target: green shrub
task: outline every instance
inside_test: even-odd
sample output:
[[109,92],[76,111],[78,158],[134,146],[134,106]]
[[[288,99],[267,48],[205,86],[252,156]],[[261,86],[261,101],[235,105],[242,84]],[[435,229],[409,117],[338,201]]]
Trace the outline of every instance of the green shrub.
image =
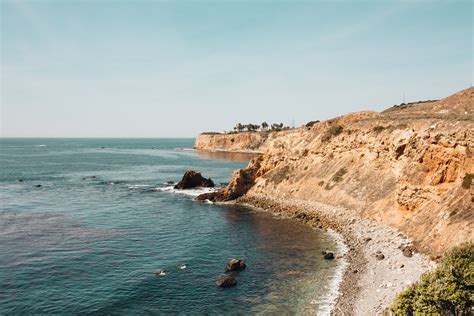
[[377,133],[377,134],[381,132],[386,128],[382,126],[376,126],[372,128],[373,132]]
[[343,129],[344,128],[340,125],[333,125],[335,126],[331,126],[328,130],[328,133],[333,136],[336,136],[342,133]]
[[343,179],[342,177],[347,173],[347,169],[343,167],[336,172],[331,179],[331,181],[337,182],[341,182]]
[[290,167],[288,166],[284,166],[283,168],[279,169],[275,172],[274,173],[270,181],[278,185],[278,184],[287,179],[290,171]]
[[222,133],[216,132],[202,132],[201,135],[219,135]]
[[465,189],[470,189],[472,181],[474,178],[474,174],[466,174],[463,179],[462,186]]
[[342,133],[343,131],[343,127],[340,125],[334,125],[329,128],[322,137],[322,141],[325,142],[329,141],[333,136],[336,136]]
[[318,120],[314,121],[311,121],[306,124],[304,125],[309,128],[313,126],[315,124],[321,122]]
[[455,248],[445,255],[439,266],[435,271],[423,274],[421,279],[397,296],[390,309],[395,315],[424,315],[428,314],[445,315],[469,315],[473,308],[474,292],[474,243],[470,242]]

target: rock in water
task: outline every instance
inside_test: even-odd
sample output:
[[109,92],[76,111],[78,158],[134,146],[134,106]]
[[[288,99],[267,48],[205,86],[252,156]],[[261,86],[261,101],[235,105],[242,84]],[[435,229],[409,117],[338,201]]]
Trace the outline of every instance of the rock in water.
[[182,179],[179,183],[174,186],[175,189],[189,189],[197,187],[214,187],[214,183],[213,182],[210,178],[208,179],[204,178],[200,173],[192,170],[188,170],[184,175]]
[[244,261],[240,259],[231,259],[227,264],[225,268],[225,271],[229,272],[234,271],[240,271],[244,269],[245,269],[246,265]]
[[226,276],[216,280],[216,282],[215,282],[218,287],[224,288],[228,288],[236,286],[237,282],[235,278],[231,276]]
[[165,276],[166,274],[166,272],[165,271],[160,269],[160,270],[154,272],[155,275],[158,276]]
[[324,259],[329,260],[333,260],[335,257],[333,253],[331,252],[328,252],[324,253]]

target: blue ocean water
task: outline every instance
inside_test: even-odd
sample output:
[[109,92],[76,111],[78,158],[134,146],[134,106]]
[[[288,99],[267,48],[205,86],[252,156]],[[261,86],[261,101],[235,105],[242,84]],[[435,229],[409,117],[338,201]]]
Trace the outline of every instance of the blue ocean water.
[[[270,214],[238,206],[198,203],[192,199],[199,191],[175,192],[167,181],[178,181],[187,169],[198,170],[221,186],[228,182],[233,171],[246,165],[246,157],[232,155],[218,156],[191,151],[194,139],[0,139],[0,314],[177,314],[232,314],[261,313],[307,314],[326,311],[330,302],[338,262],[322,260],[321,251],[338,247],[335,242],[325,231],[316,230],[291,220],[276,218]],[[237,287],[229,289],[218,289],[214,283],[230,258],[243,258],[249,266],[237,276]],[[161,269],[166,271],[166,276],[157,276],[153,273]],[[187,269],[178,269],[184,263]]]

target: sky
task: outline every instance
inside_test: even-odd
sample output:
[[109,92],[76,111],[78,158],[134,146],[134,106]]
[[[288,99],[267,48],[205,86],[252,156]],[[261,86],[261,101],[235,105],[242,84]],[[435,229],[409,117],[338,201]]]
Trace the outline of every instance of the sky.
[[378,111],[403,102],[442,98],[469,87],[473,79],[473,1],[265,1],[134,1],[92,0],[50,1],[46,0],[26,1],[1,0],[1,137],[195,137],[199,132],[230,130],[238,123],[282,122],[286,125],[301,125],[312,120],[322,120],[357,111],[368,110]]

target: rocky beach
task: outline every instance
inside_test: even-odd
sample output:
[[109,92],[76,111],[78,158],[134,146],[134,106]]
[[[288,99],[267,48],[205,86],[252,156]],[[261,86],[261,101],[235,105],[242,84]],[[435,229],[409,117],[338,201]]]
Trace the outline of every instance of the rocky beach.
[[443,253],[455,246],[474,239],[473,188],[474,161],[471,151],[474,145],[474,89],[470,88],[443,99],[396,105],[382,112],[365,112],[353,113],[326,121],[313,121],[300,128],[271,132],[251,132],[224,134],[202,134],[197,138],[195,148],[206,151],[246,152],[250,150],[262,154],[252,160],[246,168],[236,171],[227,187],[198,197],[202,201],[240,203],[304,222],[317,229],[331,229],[341,235],[348,251],[336,254],[336,259],[347,264],[332,313],[364,315],[383,313],[398,293],[419,279],[422,273],[432,270]]
[[423,254],[415,253],[406,255],[403,250],[412,245],[412,241],[404,234],[387,226],[382,225],[370,220],[360,218],[347,209],[339,208],[324,204],[293,199],[280,198],[274,199],[262,196],[249,195],[238,199],[236,203],[241,203],[264,211],[268,211],[276,215],[301,221],[317,229],[331,229],[341,236],[347,251],[335,254],[336,260],[340,260],[344,268],[344,273],[342,281],[339,285],[338,296],[333,308],[333,313],[339,315],[368,315],[381,314],[393,300],[397,294],[408,285],[418,280],[422,273],[432,270],[437,265]]

